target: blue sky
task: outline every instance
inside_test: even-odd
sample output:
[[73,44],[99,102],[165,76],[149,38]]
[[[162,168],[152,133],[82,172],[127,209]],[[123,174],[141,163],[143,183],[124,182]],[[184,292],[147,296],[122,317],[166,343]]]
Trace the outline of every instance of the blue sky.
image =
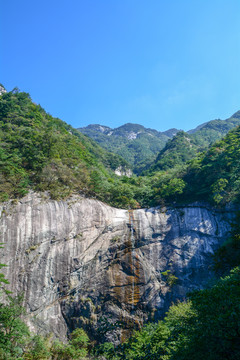
[[60,118],[75,127],[85,126],[91,123],[98,123],[112,127],[116,127],[128,122],[138,123],[161,131],[174,127],[188,130],[206,121],[217,118],[225,119],[240,109],[240,0],[60,0],[8,0],[0,3],[0,81],[10,91],[16,86],[29,93],[34,101],[41,104],[52,115]]

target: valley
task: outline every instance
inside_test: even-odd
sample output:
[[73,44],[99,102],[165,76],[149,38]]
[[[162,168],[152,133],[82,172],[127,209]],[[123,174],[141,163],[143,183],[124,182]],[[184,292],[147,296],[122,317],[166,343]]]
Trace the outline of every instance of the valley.
[[[80,129],[85,135],[59,119],[52,116],[32,101],[30,95],[15,89],[7,93],[2,86],[0,98],[0,167],[0,219],[1,249],[0,358],[7,359],[129,359],[199,360],[211,351],[212,359],[236,359],[239,353],[239,267],[240,263],[239,220],[240,189],[239,185],[240,121],[239,111],[227,120],[213,120],[187,132],[171,129],[162,133],[136,124],[126,124],[115,130],[99,124]],[[12,326],[7,322],[12,319]]]

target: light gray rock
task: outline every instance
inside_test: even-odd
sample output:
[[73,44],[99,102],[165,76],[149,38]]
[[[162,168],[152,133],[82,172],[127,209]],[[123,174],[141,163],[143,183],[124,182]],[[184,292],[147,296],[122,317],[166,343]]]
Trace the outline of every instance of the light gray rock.
[[3,94],[7,92],[3,85],[0,84],[0,96]]
[[124,176],[131,177],[133,174],[131,170],[129,169],[125,169],[121,166],[120,166],[116,169],[115,169],[114,173],[119,176]]
[[[9,265],[4,271],[14,293],[24,292],[29,324],[32,330],[39,332],[52,332],[63,340],[68,332],[79,326],[83,326],[92,337],[116,341],[125,340],[132,328],[137,329],[147,320],[160,318],[168,308],[172,301],[185,298],[188,292],[205,286],[211,280],[211,257],[214,251],[226,238],[230,227],[229,222],[234,216],[234,211],[219,211],[206,206],[195,204],[180,208],[155,208],[130,211],[112,208],[96,200],[76,197],[66,201],[54,201],[35,193],[31,193],[19,201],[8,202],[1,205],[0,234],[4,247],[1,251],[1,262]],[[169,285],[169,276],[161,274],[167,270],[179,279],[173,286]]]

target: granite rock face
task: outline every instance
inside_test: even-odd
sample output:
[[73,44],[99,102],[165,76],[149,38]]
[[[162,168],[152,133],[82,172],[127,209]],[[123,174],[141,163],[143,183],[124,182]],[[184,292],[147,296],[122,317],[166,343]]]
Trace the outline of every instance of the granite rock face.
[[173,300],[185,298],[189,291],[203,287],[211,279],[211,256],[216,248],[225,240],[230,228],[229,222],[235,215],[230,211],[218,211],[206,206],[195,204],[180,208],[155,208],[130,211],[112,208],[96,200],[74,197],[66,201],[53,201],[32,192],[20,201],[1,204],[0,234],[4,247],[1,251],[1,262],[9,265],[4,271],[14,293],[25,292],[25,304],[28,314],[28,323],[32,329],[38,332],[52,332],[64,340],[68,332],[79,326],[84,327],[92,337],[114,341],[123,341],[133,328],[138,329],[144,321],[161,318]]

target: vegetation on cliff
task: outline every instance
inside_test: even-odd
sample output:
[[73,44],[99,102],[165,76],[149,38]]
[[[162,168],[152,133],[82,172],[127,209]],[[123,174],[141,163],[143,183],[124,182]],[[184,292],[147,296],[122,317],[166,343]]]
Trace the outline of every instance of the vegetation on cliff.
[[227,276],[219,280],[213,287],[190,294],[188,301],[171,306],[164,319],[156,324],[147,324],[142,330],[135,332],[133,336],[126,342],[116,347],[108,343],[103,345],[98,348],[97,353],[105,356],[106,359],[125,360],[125,359],[134,360],[176,360],[201,360],[205,358],[211,360],[234,360],[240,358],[240,327],[239,323],[240,311],[239,303],[240,293],[240,268],[236,268]]
[[137,331],[124,343],[116,346],[110,343],[105,343],[99,346],[94,349],[95,354],[102,356],[106,359],[125,360],[143,360],[147,359],[152,360],[201,360],[205,358],[211,360],[235,360],[240,358],[240,308],[239,304],[240,294],[240,227],[239,223],[240,213],[237,213],[235,221],[232,225],[232,230],[229,238],[216,252],[213,257],[214,263],[214,268],[217,276],[224,275],[224,277],[217,278],[214,284],[208,288],[190,293],[186,301],[175,304],[171,306],[164,319],[156,323],[150,323],[144,326],[141,330]]
[[[0,138],[1,142],[0,153],[0,165],[1,169],[0,182],[0,201],[5,201],[11,198],[18,198],[25,195],[31,189],[38,191],[48,191],[53,199],[65,198],[75,193],[97,198],[113,206],[127,208],[145,207],[157,203],[159,198],[163,198],[182,191],[183,184],[181,180],[173,179],[167,174],[160,177],[140,177],[134,176],[130,178],[126,176],[119,177],[114,174],[114,170],[120,167],[126,170],[127,162],[115,154],[107,152],[98,145],[62,121],[49,115],[40,106],[32,102],[29,94],[20,92],[16,89],[0,96]],[[162,190],[157,189],[163,184]]]
[[[0,178],[0,201],[23,196],[31,189],[38,191],[48,191],[53,199],[63,198],[75,193],[97,198],[113,206],[127,208],[147,207],[175,201],[181,201],[206,200],[218,205],[231,201],[239,201],[239,143],[240,129],[237,128],[229,132],[227,136],[215,144],[206,153],[198,153],[200,140],[196,138],[199,131],[203,132],[206,126],[190,135],[180,131],[165,147],[160,153],[155,164],[145,176],[116,176],[113,171],[118,168],[127,169],[127,162],[115,154],[107,152],[93,141],[62,121],[49,115],[38,105],[34,104],[28,94],[15,90],[0,95],[0,137],[1,141],[0,156],[1,173]],[[194,141],[189,136],[196,136]],[[161,170],[155,170],[160,166]]]
[[104,150],[90,139],[86,137],[62,121],[48,114],[38,105],[34,104],[28,94],[14,90],[12,92],[4,93],[0,97],[0,138],[1,142],[0,155],[0,165],[1,169],[0,182],[0,200],[24,196],[30,188],[37,191],[49,191],[52,198],[56,199],[69,196],[73,192],[99,197],[105,199],[103,193],[98,190],[99,182],[107,183],[110,193],[112,184],[117,178],[113,171],[119,167],[124,168],[128,167],[126,161],[116,155]]
[[[85,359],[90,349],[90,342],[88,337],[84,330],[79,328],[75,329],[71,334],[67,343],[65,343],[53,338],[51,334],[44,336],[42,336],[31,333],[24,320],[24,316],[26,312],[23,306],[23,295],[20,295],[13,297],[7,289],[8,282],[3,273],[0,273],[0,360],[54,360],[58,360],[62,359],[66,360],[81,359]],[[0,269],[7,265],[0,264]]]
[[51,335],[43,336],[32,334],[23,319],[24,319],[25,310],[22,304],[22,297],[19,296],[15,297],[8,295],[7,300],[5,297],[4,304],[0,298],[0,359],[3,360],[44,360],[58,360],[62,359],[66,360],[79,359],[85,359],[89,351],[90,342],[88,337],[84,330],[77,328],[71,334],[68,342],[64,343],[58,340],[54,339]]
[[[31,189],[38,191],[48,191],[51,197],[55,199],[63,198],[75,193],[97,198],[114,206],[128,208],[145,207],[173,202],[207,201],[216,206],[223,206],[230,202],[239,204],[240,200],[240,126],[233,129],[222,139],[207,148],[211,139],[218,139],[219,134],[215,128],[224,124],[218,122],[207,125],[212,132],[207,132],[206,125],[190,134],[179,132],[173,140],[169,141],[145,176],[117,177],[113,171],[120,167],[128,168],[127,162],[117,155],[104,150],[92,140],[86,137],[62,121],[49,115],[38,105],[34,104],[28,94],[16,90],[0,95],[0,138],[1,142],[0,155],[0,201],[23,196]],[[240,311],[239,303],[240,293],[240,239],[239,216],[228,240],[214,255],[214,265],[217,276],[223,276],[212,287],[192,293],[186,302],[173,305],[166,315],[165,319],[156,324],[148,324],[142,330],[137,332],[126,342],[116,347],[111,343],[104,344],[94,350],[94,357],[103,356],[107,359],[153,359],[173,360],[189,359],[196,360],[206,358],[210,360],[228,359],[232,360],[240,358],[240,329],[239,325]],[[68,344],[64,344],[51,338],[32,335],[23,321],[24,315],[21,296],[14,298],[6,291],[7,279],[0,273],[0,359],[80,359],[86,357],[90,347],[87,335],[80,329],[76,329],[70,336]],[[223,131],[227,131],[230,125],[225,123]],[[238,121],[239,112],[235,117]],[[5,265],[0,264],[0,269]],[[231,124],[235,124],[234,118]]]

